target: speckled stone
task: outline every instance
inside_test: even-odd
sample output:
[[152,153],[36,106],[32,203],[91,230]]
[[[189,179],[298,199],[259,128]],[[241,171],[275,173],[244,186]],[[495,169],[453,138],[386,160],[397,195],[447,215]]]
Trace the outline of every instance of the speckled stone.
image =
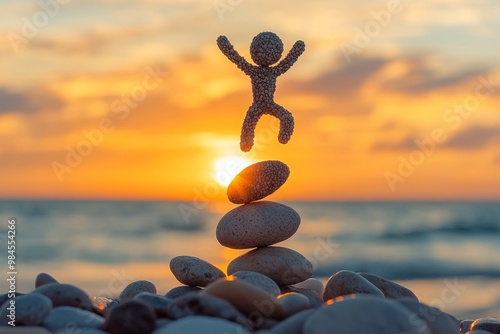
[[414,325],[411,320],[411,312],[407,309],[395,301],[370,295],[353,295],[353,297],[347,296],[328,301],[326,305],[315,310],[313,314],[309,316],[304,325],[303,333],[312,334],[348,334],[352,333],[361,334],[397,334],[401,333],[410,334],[431,334],[424,323],[422,327]]
[[71,329],[71,332],[77,332],[84,328],[100,328],[104,323],[104,318],[91,312],[74,307],[67,306],[55,307],[44,320],[42,325],[46,328],[54,332],[54,331],[64,329]]
[[[450,315],[436,308],[421,303],[412,298],[397,299],[396,301],[408,309],[412,314],[412,323],[419,327],[425,327],[424,324],[428,328],[431,334],[455,334],[459,326],[458,321]],[[419,323],[418,319],[423,320]]]
[[36,278],[35,281],[35,287],[38,288],[38,287],[46,284],[55,283],[59,283],[57,280],[50,275],[46,273],[39,273]]
[[156,329],[156,316],[152,307],[142,302],[130,300],[113,308],[107,317],[103,327],[108,332],[114,334],[150,334]]
[[324,301],[326,301],[341,296],[353,294],[369,294],[377,296],[384,297],[384,294],[374,285],[357,273],[346,270],[342,270],[333,275],[328,279],[323,296]]
[[494,318],[490,317],[488,318],[480,318],[475,320],[472,324],[470,328],[472,332],[480,330],[482,330],[490,332],[493,334],[500,334],[500,318]]
[[[17,297],[13,300],[15,301],[14,308],[16,326],[35,326],[40,325],[52,309],[52,301],[46,296],[39,294],[28,294]],[[0,325],[8,325],[8,322],[12,320],[9,317],[12,311],[7,309],[12,307],[10,302],[5,302],[0,309]]]
[[198,286],[203,287],[218,279],[226,276],[222,271],[208,262],[193,256],[176,256],[170,262],[170,269],[178,281],[189,286]]
[[243,327],[227,320],[204,316],[193,316],[191,317],[177,320],[154,331],[154,334],[196,334],[200,333],[207,334],[250,334],[250,332]]
[[92,302],[89,297],[84,291],[77,287],[69,284],[49,283],[50,284],[45,284],[35,289],[32,293],[38,293],[46,296],[52,301],[53,307],[66,306],[70,306],[80,308],[86,310],[93,311],[93,306]]
[[280,121],[280,129],[278,137],[279,142],[283,144],[287,143],[293,134],[294,122],[292,114],[284,108],[274,102],[274,93],[276,89],[276,78],[284,73],[294,64],[305,49],[305,45],[303,41],[297,41],[286,56],[274,67],[270,66],[279,61],[283,52],[283,44],[280,38],[275,34],[271,32],[263,32],[255,36],[250,47],[251,58],[259,66],[255,66],[246,61],[234,48],[229,41],[226,36],[219,36],[217,40],[217,44],[219,48],[225,56],[247,75],[251,77],[253,97],[253,102],[247,113],[242,127],[240,147],[242,151],[248,151],[252,148],[254,141],[254,135],[256,124],[262,115],[267,114],[277,117]]
[[176,299],[185,295],[185,294],[192,293],[197,293],[201,291],[202,291],[202,289],[198,287],[184,286],[179,286],[174,288],[173,288],[166,293],[165,297],[172,299]]
[[283,318],[285,313],[283,307],[276,298],[257,286],[252,285],[238,278],[223,278],[209,285],[201,294],[215,297],[226,300],[253,321],[260,322],[264,318]]
[[294,314],[307,309],[311,307],[309,299],[305,296],[301,294],[294,292],[289,292],[278,296],[278,303],[282,305],[284,310],[284,317],[288,317]]
[[418,301],[417,296],[409,289],[394,282],[376,275],[367,273],[358,273],[363,277],[378,288],[382,292],[386,298],[397,299],[406,298],[410,298]]
[[230,211],[223,216],[217,226],[216,233],[217,239],[221,245],[235,249],[253,248],[271,245],[285,240],[291,237],[297,230],[300,224],[300,217],[293,209],[285,205],[279,203],[268,201],[260,201],[237,207]]
[[229,263],[227,271],[230,275],[238,271],[255,271],[267,276],[273,280],[279,285],[292,285],[303,281],[311,277],[313,270],[312,263],[302,255],[294,250],[282,247],[276,247],[272,246],[254,249],[236,258]]
[[227,188],[227,197],[232,203],[239,204],[245,204],[262,199],[272,194],[284,184],[289,177],[290,171],[287,165],[282,162],[274,160],[268,160],[266,161],[262,161],[249,166],[236,175]]
[[281,292],[279,286],[270,278],[260,273],[251,271],[239,271],[234,273],[230,277],[236,277],[248,283],[258,287],[266,291],[275,297],[282,293]]
[[157,290],[154,284],[148,281],[144,280],[140,280],[131,283],[122,291],[118,299],[119,302],[122,303],[131,300],[138,294],[142,292],[147,292],[155,294],[157,293]]
[[222,298],[220,298],[204,293],[199,293],[197,294],[188,294],[175,300],[172,304],[170,304],[167,310],[168,317],[172,319],[178,319],[186,317],[201,316],[209,316],[224,319],[238,324],[250,330],[252,327],[247,317],[239,311],[230,303]]

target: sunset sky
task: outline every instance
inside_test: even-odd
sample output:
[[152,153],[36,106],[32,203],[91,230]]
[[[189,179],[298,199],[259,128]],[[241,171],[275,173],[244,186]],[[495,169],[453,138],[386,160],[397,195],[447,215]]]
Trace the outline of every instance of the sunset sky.
[[[0,198],[150,199],[205,200],[224,199],[226,179],[234,175],[234,167],[269,159],[284,161],[292,170],[288,181],[273,197],[283,199],[381,200],[446,199],[500,200],[500,7],[497,0],[376,1],[372,0],[341,1],[131,0],[49,0],[31,1],[1,0],[0,27]],[[261,31],[273,31],[282,38],[286,53],[299,38],[306,43],[306,51],[286,74],[278,79],[275,101],[295,116],[295,131],[288,145],[278,144],[276,120],[266,115],[258,123],[256,145],[249,154],[239,151],[239,135],[244,116],[252,101],[250,79],[225,58],[215,45],[217,36],[224,34],[248,61],[251,39]]]

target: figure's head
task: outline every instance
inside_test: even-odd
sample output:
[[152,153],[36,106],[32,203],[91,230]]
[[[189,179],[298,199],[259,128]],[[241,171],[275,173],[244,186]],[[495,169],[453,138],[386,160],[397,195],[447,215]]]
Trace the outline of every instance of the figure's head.
[[259,66],[268,66],[273,64],[277,62],[281,58],[283,51],[283,44],[280,38],[275,34],[271,32],[262,32],[255,36],[252,41],[250,48],[250,52],[252,60]]

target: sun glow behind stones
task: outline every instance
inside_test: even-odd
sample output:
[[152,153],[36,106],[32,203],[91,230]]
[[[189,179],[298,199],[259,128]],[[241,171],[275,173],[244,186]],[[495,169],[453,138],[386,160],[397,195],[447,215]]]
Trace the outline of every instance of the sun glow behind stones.
[[224,186],[228,186],[232,180],[239,172],[252,163],[251,161],[245,158],[235,155],[223,157],[214,161],[214,172],[215,180]]

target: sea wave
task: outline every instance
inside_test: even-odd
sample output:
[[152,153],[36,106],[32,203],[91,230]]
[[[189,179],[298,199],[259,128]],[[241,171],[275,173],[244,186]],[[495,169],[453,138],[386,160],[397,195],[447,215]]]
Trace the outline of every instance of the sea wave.
[[395,261],[364,259],[347,259],[343,261],[338,261],[334,264],[322,265],[317,268],[314,273],[315,276],[328,277],[341,270],[348,270],[356,272],[368,272],[390,279],[398,280],[421,279],[429,279],[459,277],[477,277],[500,278],[500,264],[491,267],[475,265],[468,263],[459,263],[447,261],[431,259],[418,259]]
[[416,228],[409,230],[404,230],[396,231],[392,230],[380,234],[378,238],[387,240],[402,239],[416,239],[425,238],[438,235],[476,236],[487,235],[493,235],[500,234],[500,216],[499,218],[490,220],[479,220],[473,221],[459,220],[438,226],[429,226]]

